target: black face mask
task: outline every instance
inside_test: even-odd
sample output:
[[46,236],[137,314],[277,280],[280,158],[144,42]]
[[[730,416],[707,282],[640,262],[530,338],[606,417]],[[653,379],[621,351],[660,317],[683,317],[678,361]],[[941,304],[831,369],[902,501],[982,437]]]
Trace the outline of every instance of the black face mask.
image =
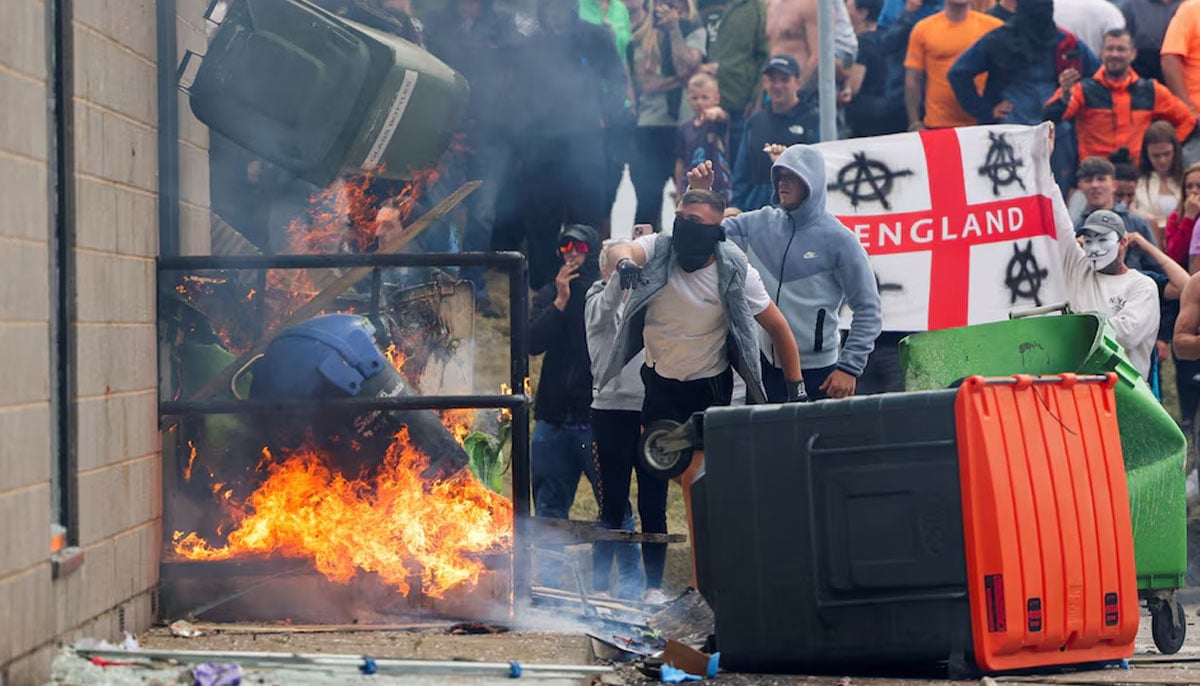
[[725,234],[720,224],[702,224],[677,216],[675,220],[672,241],[677,263],[686,272],[692,272],[704,267],[713,255],[718,242],[725,240]]

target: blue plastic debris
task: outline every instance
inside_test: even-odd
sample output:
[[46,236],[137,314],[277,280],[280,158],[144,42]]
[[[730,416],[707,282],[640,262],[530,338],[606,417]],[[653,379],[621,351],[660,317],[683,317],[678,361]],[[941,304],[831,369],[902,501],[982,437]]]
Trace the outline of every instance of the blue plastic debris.
[[364,658],[363,663],[358,669],[365,675],[374,675],[377,671],[377,666],[375,660],[371,658]]
[[194,686],[240,686],[242,677],[242,671],[240,665],[233,663],[201,663],[192,668]]
[[709,678],[715,678],[718,673],[720,654],[720,652],[716,652],[710,656],[710,657],[707,669],[706,676]]
[[510,664],[510,669],[509,678],[520,678],[522,675],[522,670],[520,664],[513,660]]
[[661,667],[661,682],[666,683],[680,683],[686,681],[698,681],[704,679],[701,676],[690,674],[680,669],[674,667],[673,664],[663,664]]

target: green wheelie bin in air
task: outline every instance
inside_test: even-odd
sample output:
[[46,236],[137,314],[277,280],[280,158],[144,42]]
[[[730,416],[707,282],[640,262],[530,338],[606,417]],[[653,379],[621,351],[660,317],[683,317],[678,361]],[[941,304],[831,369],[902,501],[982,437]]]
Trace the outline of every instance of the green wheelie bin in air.
[[1115,372],[1119,379],[1115,389],[1118,420],[1129,492],[1139,592],[1152,614],[1153,639],[1161,652],[1172,655],[1183,645],[1186,626],[1182,609],[1174,597],[1174,589],[1184,587],[1187,563],[1185,472],[1187,439],[1122,351],[1107,320],[1099,314],[1066,314],[1062,316],[1022,317],[1005,321],[913,334],[900,342],[899,353],[906,391],[941,389],[971,375],[1002,376],[1017,374],[1100,373]]

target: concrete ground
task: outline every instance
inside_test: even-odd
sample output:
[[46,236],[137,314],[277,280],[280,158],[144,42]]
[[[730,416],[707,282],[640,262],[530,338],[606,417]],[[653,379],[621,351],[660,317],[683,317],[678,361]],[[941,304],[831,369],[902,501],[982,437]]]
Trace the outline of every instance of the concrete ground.
[[[154,628],[137,638],[143,649],[333,654],[437,660],[583,665],[599,663],[592,641],[579,629],[554,632],[523,631],[484,635],[448,635],[443,628],[403,631],[354,630],[318,633],[307,627],[269,627],[253,631],[242,625],[225,626],[198,638],[177,638],[165,627]],[[1148,615],[1143,617],[1135,655],[1128,670],[1116,669],[1035,676],[1005,676],[995,678],[995,683],[1151,686],[1163,684],[1200,684],[1200,597],[1184,596],[1189,618],[1189,636],[1184,648],[1175,656],[1160,656],[1152,645]],[[373,684],[498,684],[512,681],[504,677],[486,678],[459,674],[404,676],[385,675],[363,676],[351,668],[329,671],[258,669],[248,671],[243,683],[284,684],[368,683]],[[53,684],[174,684],[188,670],[180,665],[149,669],[142,667],[99,667],[65,650],[55,663]],[[767,675],[722,673],[714,681],[732,686],[768,686],[800,684],[867,686],[922,686],[982,683],[977,681],[954,682],[936,679],[929,680],[828,676]],[[642,674],[633,663],[618,664],[614,673],[587,678],[537,678],[539,684],[649,684],[658,682]]]

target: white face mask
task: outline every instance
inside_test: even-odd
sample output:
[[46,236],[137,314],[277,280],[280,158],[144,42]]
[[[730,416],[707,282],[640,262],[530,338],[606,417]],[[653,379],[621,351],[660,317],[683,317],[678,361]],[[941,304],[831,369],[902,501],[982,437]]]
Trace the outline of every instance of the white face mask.
[[1119,257],[1120,237],[1114,232],[1094,233],[1089,231],[1082,234],[1083,240],[1083,249],[1094,270],[1100,271],[1111,265]]

